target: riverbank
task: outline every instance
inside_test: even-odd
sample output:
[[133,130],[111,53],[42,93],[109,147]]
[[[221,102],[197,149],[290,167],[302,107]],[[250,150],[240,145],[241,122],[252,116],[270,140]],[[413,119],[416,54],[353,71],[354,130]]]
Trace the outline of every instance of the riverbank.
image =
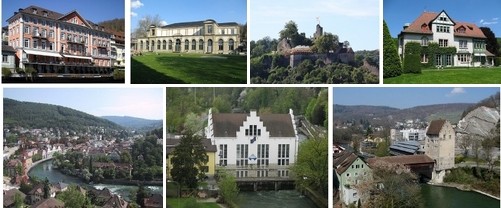
[[475,189],[472,188],[471,185],[466,184],[448,183],[436,184],[438,183],[426,183],[433,186],[446,187],[455,188],[461,191],[467,191],[476,192],[489,197],[493,198],[497,200],[501,200],[500,197],[497,197],[488,193]]

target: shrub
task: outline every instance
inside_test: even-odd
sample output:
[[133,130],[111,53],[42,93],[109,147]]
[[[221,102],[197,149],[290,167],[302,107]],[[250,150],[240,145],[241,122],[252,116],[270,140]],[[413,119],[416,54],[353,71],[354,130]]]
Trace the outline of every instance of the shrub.
[[421,52],[421,48],[420,43],[416,42],[409,42],[405,45],[404,66],[404,73],[413,73],[417,74],[421,73],[421,64],[420,60]]

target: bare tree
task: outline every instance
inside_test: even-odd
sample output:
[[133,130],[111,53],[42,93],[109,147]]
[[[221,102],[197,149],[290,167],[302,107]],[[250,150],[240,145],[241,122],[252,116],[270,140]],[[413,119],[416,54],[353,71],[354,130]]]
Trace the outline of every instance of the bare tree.
[[468,156],[468,151],[472,144],[472,137],[469,135],[463,135],[458,142],[459,147],[463,150],[463,154],[465,158],[466,157]]
[[133,37],[137,38],[146,37],[149,29],[151,25],[157,26],[161,26],[163,21],[159,15],[158,14],[154,16],[148,15],[144,16],[138,23],[137,27],[134,31],[133,33]]

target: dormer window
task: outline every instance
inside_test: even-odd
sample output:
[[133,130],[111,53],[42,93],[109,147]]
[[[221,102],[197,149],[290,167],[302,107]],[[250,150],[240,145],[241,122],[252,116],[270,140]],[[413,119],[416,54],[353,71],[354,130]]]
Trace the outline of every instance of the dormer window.
[[47,17],[48,16],[48,12],[46,11],[44,11],[43,14],[44,17]]
[[33,14],[37,14],[37,9],[33,8],[32,12]]
[[457,29],[457,32],[460,33],[465,33],[465,28],[463,27],[461,27]]
[[424,22],[421,26],[421,30],[424,31],[428,30],[427,27],[429,26],[425,23]]

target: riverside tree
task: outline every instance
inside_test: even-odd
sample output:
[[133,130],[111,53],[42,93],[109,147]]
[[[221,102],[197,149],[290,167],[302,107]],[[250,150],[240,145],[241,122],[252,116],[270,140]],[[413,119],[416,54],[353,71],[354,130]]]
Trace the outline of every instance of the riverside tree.
[[204,174],[201,169],[208,161],[208,157],[205,151],[205,149],[202,143],[202,137],[191,133],[188,133],[180,139],[180,143],[175,147],[172,153],[172,169],[171,173],[173,180],[177,182],[183,186],[194,189],[198,187],[198,183],[199,179],[203,178]]

